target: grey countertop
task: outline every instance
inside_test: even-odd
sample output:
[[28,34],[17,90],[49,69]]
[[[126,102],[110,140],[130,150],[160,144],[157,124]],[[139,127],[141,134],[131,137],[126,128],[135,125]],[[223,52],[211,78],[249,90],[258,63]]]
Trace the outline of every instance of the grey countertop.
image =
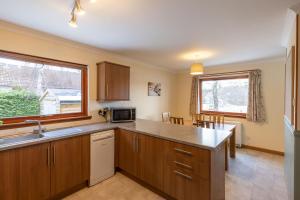
[[134,122],[128,123],[97,123],[73,127],[71,128],[66,128],[49,131],[43,134],[45,136],[41,138],[11,143],[3,143],[2,145],[0,140],[0,151],[28,146],[41,143],[53,141],[70,137],[94,133],[118,128],[131,131],[137,132],[143,134],[168,140],[185,144],[210,150],[214,150],[227,139],[232,135],[230,130],[234,128],[234,125],[229,125],[219,126],[215,129],[209,129],[197,127],[189,126],[177,125],[153,121],[147,120],[138,119]]

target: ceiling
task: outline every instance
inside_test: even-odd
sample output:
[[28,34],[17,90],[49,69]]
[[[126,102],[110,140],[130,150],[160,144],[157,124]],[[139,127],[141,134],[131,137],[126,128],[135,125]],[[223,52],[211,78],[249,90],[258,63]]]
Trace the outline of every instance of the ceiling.
[[287,9],[300,1],[298,0],[120,0],[99,0],[95,3],[89,3],[89,0],[80,0],[87,14],[78,17],[78,28],[73,28],[68,25],[73,0],[1,0],[0,19],[86,44],[105,49],[157,66],[177,70],[188,68],[195,58],[193,53],[200,51],[199,58],[207,66],[223,64],[281,56],[285,55],[285,49],[281,45],[281,40]]

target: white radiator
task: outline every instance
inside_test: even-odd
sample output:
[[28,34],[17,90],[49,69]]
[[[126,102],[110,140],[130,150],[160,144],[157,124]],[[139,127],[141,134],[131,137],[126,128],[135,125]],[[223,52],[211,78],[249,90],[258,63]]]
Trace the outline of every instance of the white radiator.
[[241,148],[242,146],[242,123],[237,121],[225,121],[225,123],[232,124],[236,125],[236,146]]

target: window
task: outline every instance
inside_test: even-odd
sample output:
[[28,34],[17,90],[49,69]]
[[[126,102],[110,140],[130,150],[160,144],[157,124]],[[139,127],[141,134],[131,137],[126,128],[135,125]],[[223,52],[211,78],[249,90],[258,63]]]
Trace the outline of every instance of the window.
[[71,118],[87,115],[87,67],[84,65],[48,59],[2,51],[0,51],[0,120],[6,124],[22,122],[28,119],[50,120]]
[[222,114],[226,116],[237,117],[244,117],[246,116],[248,101],[248,82],[249,84],[248,76],[244,76],[240,77],[224,77],[201,79],[200,82],[200,105],[201,113],[218,113]]

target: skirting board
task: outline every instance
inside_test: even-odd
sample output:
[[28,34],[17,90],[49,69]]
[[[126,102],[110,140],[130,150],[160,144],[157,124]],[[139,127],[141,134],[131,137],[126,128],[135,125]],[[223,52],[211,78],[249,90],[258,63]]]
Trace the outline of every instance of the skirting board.
[[242,144],[242,148],[244,148],[258,151],[268,153],[277,155],[284,156],[284,152],[277,151],[273,150],[266,149],[258,147],[251,146]]

